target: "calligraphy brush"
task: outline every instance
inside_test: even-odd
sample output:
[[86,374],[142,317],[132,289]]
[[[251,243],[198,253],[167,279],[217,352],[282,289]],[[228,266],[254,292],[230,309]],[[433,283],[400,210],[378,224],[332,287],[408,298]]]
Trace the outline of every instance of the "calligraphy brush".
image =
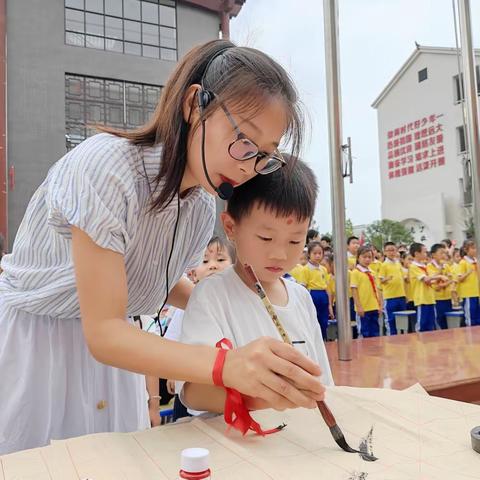
[[[334,416],[324,401],[317,401],[317,406],[335,441],[342,450],[352,453],[359,453],[365,461],[375,461],[378,459],[367,452],[362,452],[351,447],[347,443],[344,435],[338,426]],[[244,265],[244,270],[252,282],[256,292],[262,301],[274,324],[283,341],[291,345],[293,345],[287,333],[283,327],[267,295],[253,269],[250,265]]]

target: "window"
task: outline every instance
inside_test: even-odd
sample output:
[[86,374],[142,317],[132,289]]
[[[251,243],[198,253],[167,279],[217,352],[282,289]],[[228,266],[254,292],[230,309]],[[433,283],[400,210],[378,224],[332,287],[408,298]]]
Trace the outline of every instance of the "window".
[[161,90],[160,86],[151,85],[70,74],[65,74],[65,90],[66,146],[69,151],[90,135],[97,133],[95,127],[99,125],[106,125],[126,130],[135,128],[145,123],[153,113],[157,104]]
[[173,0],[65,0],[65,42],[69,45],[105,50],[172,61],[177,61],[176,2]]
[[421,69],[423,70],[418,71],[418,79],[419,83],[427,79],[428,77],[428,75],[427,68]]
[[467,149],[466,148],[466,140],[465,131],[463,126],[459,126],[456,130],[457,130],[457,137],[458,153],[465,153]]
[[[463,74],[460,75],[456,75],[453,77],[454,81],[454,93],[455,103],[458,103],[464,100],[464,89]],[[477,93],[480,96],[480,66],[477,65],[476,68]]]

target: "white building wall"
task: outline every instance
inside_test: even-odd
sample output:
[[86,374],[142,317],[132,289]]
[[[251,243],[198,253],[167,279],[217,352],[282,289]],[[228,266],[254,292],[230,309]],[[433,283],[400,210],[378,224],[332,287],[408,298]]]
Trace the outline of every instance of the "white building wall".
[[[382,198],[382,217],[404,222],[407,226],[414,226],[416,240],[422,240],[429,245],[446,237],[462,240],[464,236],[465,222],[465,210],[463,204],[463,192],[459,182],[463,177],[462,157],[459,153],[457,127],[463,125],[461,106],[455,102],[453,77],[458,73],[456,55],[448,54],[422,52],[393,86],[377,106],[378,118],[380,166]],[[439,155],[418,162],[415,157],[415,140],[411,142],[414,157],[403,168],[413,166],[415,173],[397,177],[389,178],[398,168],[389,168],[388,148],[389,132],[420,120],[422,125],[427,118],[426,128],[432,125],[437,129],[442,128],[444,153],[444,165],[417,172],[417,164],[434,160],[439,164]],[[418,82],[418,72],[426,67],[428,72],[428,79]],[[432,115],[440,116],[432,124],[429,120]],[[408,154],[400,157],[408,159]]]

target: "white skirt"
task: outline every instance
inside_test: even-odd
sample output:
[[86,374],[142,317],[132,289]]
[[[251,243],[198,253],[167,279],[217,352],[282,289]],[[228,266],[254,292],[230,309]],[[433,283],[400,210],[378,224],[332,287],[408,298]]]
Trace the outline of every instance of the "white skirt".
[[52,440],[100,432],[124,432],[140,430],[150,427],[144,376],[104,365],[96,361],[89,352],[83,334],[80,319],[61,319],[40,315],[35,315],[0,305],[0,455],[19,450],[47,445]]

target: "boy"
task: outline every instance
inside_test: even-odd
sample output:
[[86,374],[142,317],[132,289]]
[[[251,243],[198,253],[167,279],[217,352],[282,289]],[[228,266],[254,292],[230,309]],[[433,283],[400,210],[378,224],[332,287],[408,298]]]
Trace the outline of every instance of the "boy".
[[480,307],[479,296],[478,267],[476,245],[471,239],[464,242],[462,249],[465,255],[459,264],[457,277],[458,281],[458,294],[463,300],[465,316],[465,322],[467,326],[471,326],[480,325]]
[[450,279],[446,282],[438,282],[433,286],[435,297],[436,320],[441,329],[447,329],[448,327],[446,317],[446,313],[452,311],[452,282],[449,277],[451,273],[448,265],[446,261],[447,252],[444,244],[434,244],[431,248],[431,253],[432,261],[428,264],[427,269],[428,275],[433,276],[443,275]]
[[350,236],[347,240],[347,254],[348,266],[349,270],[353,270],[356,266],[357,262],[357,253],[360,246],[359,240],[358,237],[354,236]]
[[[351,272],[356,268],[357,262],[357,253],[360,246],[358,237],[354,236],[350,236],[347,240],[347,250],[348,282],[350,285],[350,276]],[[352,294],[351,287],[348,288],[349,294],[350,313],[352,332],[352,338],[356,339],[358,336],[358,331],[357,327],[355,307],[354,300]]]
[[387,331],[387,335],[397,335],[396,323],[394,313],[396,311],[402,311],[406,310],[406,296],[404,280],[404,275],[401,264],[398,259],[398,252],[395,243],[391,242],[386,242],[384,246],[384,252],[386,259],[381,265],[379,272],[379,280],[382,290],[384,300],[385,320],[385,326]]
[[[313,171],[304,163],[299,160],[290,168],[281,169],[266,176],[258,175],[248,182],[236,188],[221,218],[226,235],[236,246],[237,261],[234,266],[205,280],[196,287],[191,297],[185,313],[181,340],[185,343],[214,345],[223,338],[228,338],[236,349],[261,336],[281,338],[262,302],[253,289],[243,267],[246,263],[252,266],[272,303],[281,322],[296,348],[320,365],[323,373],[321,378],[324,384],[332,385],[333,381],[315,308],[307,290],[299,284],[281,279],[282,275],[293,268],[302,252],[305,238],[315,206],[317,187]],[[223,411],[226,395],[224,389],[210,386],[188,383],[179,383],[176,390],[181,392],[181,401],[190,408],[219,413]],[[264,406],[258,404],[255,399],[246,399],[247,408],[256,409]]]
[[424,244],[417,243],[413,243],[410,248],[410,253],[413,259],[409,272],[410,282],[415,305],[417,308],[417,319],[416,330],[422,332],[436,330],[435,294],[431,285],[437,281],[448,281],[448,278],[440,275],[429,276],[426,263],[427,257],[427,250]]

